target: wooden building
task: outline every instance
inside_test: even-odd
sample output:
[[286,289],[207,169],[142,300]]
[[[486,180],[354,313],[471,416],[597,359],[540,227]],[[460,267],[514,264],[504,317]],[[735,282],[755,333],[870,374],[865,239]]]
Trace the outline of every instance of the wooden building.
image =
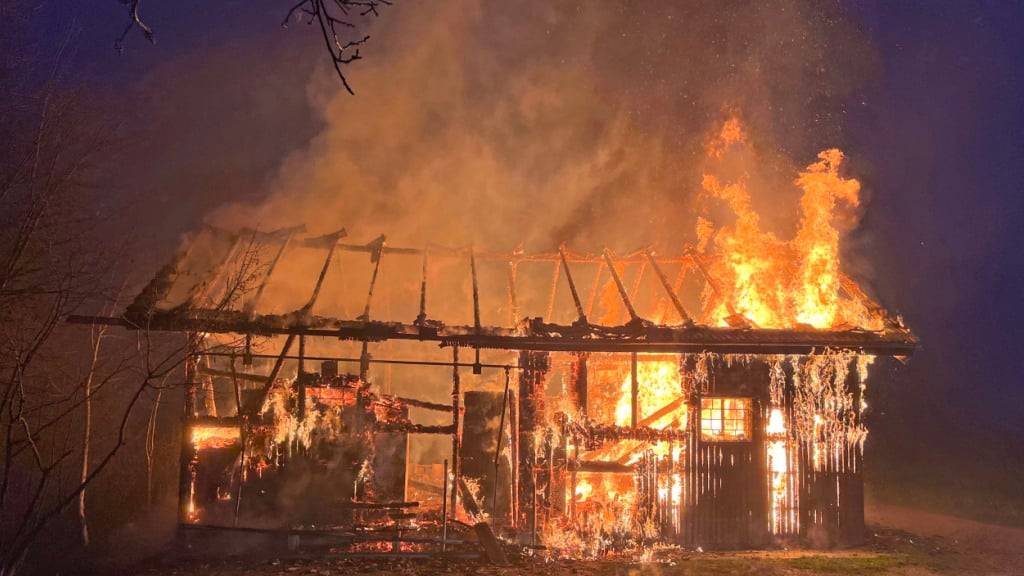
[[[182,526],[299,530],[373,522],[393,527],[424,514],[441,518],[486,518],[505,539],[589,552],[661,541],[707,548],[756,548],[782,543],[812,546],[858,543],[863,536],[863,450],[866,431],[861,421],[865,375],[874,358],[911,355],[915,337],[844,277],[841,296],[881,319],[877,330],[854,327],[762,329],[740,319],[722,327],[701,324],[701,299],[714,282],[700,253],[664,257],[645,250],[626,255],[574,253],[563,248],[549,253],[495,253],[463,248],[389,246],[383,236],[364,244],[345,243],[345,231],[309,238],[300,227],[267,232],[207,229],[198,232],[118,318],[76,317],[71,321],[113,323],[135,330],[182,333],[186,339],[180,490]],[[428,435],[445,444],[446,458],[411,457],[412,445]],[[429,512],[409,495],[418,489],[440,507]]]

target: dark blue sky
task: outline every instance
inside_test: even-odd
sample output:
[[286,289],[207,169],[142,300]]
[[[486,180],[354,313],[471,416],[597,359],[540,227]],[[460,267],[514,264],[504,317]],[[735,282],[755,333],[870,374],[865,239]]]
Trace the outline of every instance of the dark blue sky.
[[848,129],[854,140],[851,153],[871,158],[875,194],[865,222],[878,291],[897,306],[922,339],[922,351],[892,385],[912,387],[922,393],[921,417],[928,420],[947,413],[968,429],[992,419],[997,428],[1013,430],[1019,438],[1024,428],[1024,372],[1022,295],[1024,291],[1024,137],[1024,64],[1024,40],[1017,26],[1024,12],[1018,2],[945,3],[876,2],[855,5],[852,13],[863,22],[881,54],[884,70],[882,81],[865,94],[871,105],[850,119]]
[[[1024,277],[1024,138],[1024,64],[1024,38],[1017,29],[1024,18],[1024,5],[1013,2],[895,2],[877,1],[842,4],[845,15],[865,35],[876,53],[881,71],[847,97],[843,147],[853,159],[871,200],[862,227],[850,241],[870,267],[869,280],[885,306],[900,312],[922,340],[921,352],[892,378],[890,424],[954,426],[1024,435],[1024,354],[1022,348]],[[144,1],[144,16],[157,32],[157,46],[148,46],[137,32],[130,36],[125,55],[115,54],[111,44],[125,22],[120,4],[111,0],[93,0],[70,7],[47,6],[47,17],[37,19],[39,38],[53,38],[69,27],[76,28],[75,76],[92,86],[126,127],[126,165],[107,174],[105,184],[134,200],[150,246],[166,251],[209,210],[225,201],[259,197],[264,183],[285,156],[316,134],[320,121],[307,102],[306,83],[323,59],[318,38],[302,25],[283,31],[278,27],[285,5],[274,1]],[[375,96],[361,93],[358,66],[351,75],[357,92],[350,105]],[[842,70],[851,65],[839,55],[832,64]],[[374,67],[373,49],[359,67]]]

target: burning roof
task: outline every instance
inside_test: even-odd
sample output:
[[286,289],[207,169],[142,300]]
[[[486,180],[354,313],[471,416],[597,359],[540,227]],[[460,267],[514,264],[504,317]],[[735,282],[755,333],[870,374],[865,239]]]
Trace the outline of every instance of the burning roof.
[[[497,253],[433,246],[414,248],[389,246],[383,236],[364,244],[346,243],[344,230],[324,236],[304,237],[301,227],[265,232],[250,230],[231,232],[209,226],[196,234],[178,256],[161,270],[124,313],[124,320],[133,326],[161,330],[279,334],[295,332],[357,340],[429,340],[487,348],[554,350],[715,351],[741,353],[802,353],[825,348],[855,349],[878,354],[909,355],[917,342],[910,331],[864,294],[857,284],[837,270],[828,270],[834,276],[773,309],[772,302],[757,300],[758,288],[745,271],[750,266],[767,265],[742,252],[724,256],[688,248],[679,255],[664,257],[645,249],[621,256],[578,253],[564,248],[550,253]],[[436,300],[444,310],[461,307],[472,314],[472,323],[434,319],[427,304]],[[822,313],[806,305],[834,287]],[[792,311],[811,322],[783,322],[775,310]],[[506,322],[485,323],[483,315],[505,317]],[[538,316],[521,315],[531,307],[540,308]],[[730,237],[720,235],[715,244],[732,244]],[[598,308],[600,321],[589,320]],[[445,293],[434,294],[435,282]]]
[[[416,247],[393,247],[383,235],[364,243],[348,243],[346,229],[319,236],[308,236],[303,226],[271,230],[229,230],[208,226],[193,234],[173,261],[163,268],[128,308],[122,319],[131,326],[162,330],[268,334],[305,334],[366,341],[395,339],[430,341],[484,348],[568,351],[696,352],[802,354],[834,348],[897,356],[911,354],[917,340],[898,318],[893,319],[840,269],[840,213],[860,205],[860,183],[839,173],[845,156],[837,149],[825,150],[792,181],[801,194],[799,227],[788,241],[763,228],[745,174],[730,164],[730,154],[748,145],[743,126],[733,117],[706,144],[708,167],[703,179],[695,243],[670,253],[656,254],[649,246],[623,255],[575,251],[563,246],[549,252],[500,252],[426,244]],[[723,205],[732,216],[729,224],[714,224],[709,209]]]

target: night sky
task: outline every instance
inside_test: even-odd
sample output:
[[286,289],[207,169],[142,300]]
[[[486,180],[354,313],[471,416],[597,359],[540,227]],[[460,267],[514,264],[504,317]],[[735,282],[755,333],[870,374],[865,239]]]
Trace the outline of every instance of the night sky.
[[[1006,447],[1020,457],[1024,425],[1022,330],[1024,323],[1024,206],[1021,184],[1024,179],[1024,70],[1022,66],[1024,5],[1011,2],[876,2],[845,3],[837,12],[865,38],[873,57],[872,72],[841,96],[844,113],[827,131],[851,158],[870,198],[861,227],[848,241],[866,267],[865,280],[886,307],[901,314],[922,341],[920,352],[905,366],[884,368],[881,385],[898,388],[878,393],[883,405],[874,404],[884,440],[912,442],[921,426],[946,437],[1009,434]],[[145,1],[144,17],[157,32],[157,45],[149,46],[136,31],[121,56],[111,47],[125,20],[120,4],[111,0],[78,3],[50,3],[35,20],[39,54],[48,54],[67,30],[74,30],[73,71],[67,82],[85,82],[101,110],[118,121],[126,144],[117,152],[117,169],[105,169],[99,186],[110,191],[111,206],[131,205],[134,238],[159,263],[208,212],[228,201],[258,201],[283,158],[309,141],[322,127],[323,120],[313,108],[307,84],[331,81],[318,36],[304,26],[279,27],[285,4],[269,1]],[[360,76],[372,70],[385,50],[371,45],[349,75],[358,94],[345,104],[356,108],[379,97],[360,84]],[[861,53],[840,54],[826,66],[857,68]],[[627,67],[641,69],[656,51],[633,51]],[[633,75],[619,96],[648,89]],[[671,55],[680,69],[688,66],[685,55]],[[392,13],[386,12],[375,26],[385,26]],[[626,19],[641,11],[623,11]],[[529,12],[518,16],[529,25]]]

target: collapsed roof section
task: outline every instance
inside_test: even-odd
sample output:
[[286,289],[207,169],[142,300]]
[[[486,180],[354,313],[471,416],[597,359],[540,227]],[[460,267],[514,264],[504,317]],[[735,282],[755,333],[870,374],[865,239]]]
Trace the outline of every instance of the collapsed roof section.
[[744,354],[806,354],[827,349],[844,349],[874,355],[907,356],[918,344],[912,333],[864,294],[850,278],[842,277],[840,297],[856,301],[883,321],[883,329],[871,331],[849,326],[822,330],[803,325],[787,329],[763,329],[742,318],[731,318],[729,327],[702,324],[701,302],[707,293],[718,289],[706,266],[707,256],[690,250],[669,258],[644,249],[625,255],[575,253],[563,247],[551,253],[497,253],[429,245],[417,248],[390,246],[383,235],[364,244],[346,242],[345,229],[312,238],[301,226],[266,232],[207,227],[195,234],[169,264],[162,268],[117,321],[131,327],[162,331],[189,331],[262,335],[301,334],[360,341],[415,340],[473,347],[518,350],[636,352],[710,352]]

